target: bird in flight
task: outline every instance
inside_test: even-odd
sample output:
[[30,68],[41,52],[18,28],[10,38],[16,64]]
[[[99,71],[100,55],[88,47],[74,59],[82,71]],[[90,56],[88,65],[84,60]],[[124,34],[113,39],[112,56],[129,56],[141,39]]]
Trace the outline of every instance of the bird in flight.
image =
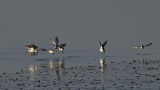
[[104,48],[107,42],[106,40],[102,45],[101,41],[99,41],[100,45],[100,49],[99,49],[101,53],[102,51],[102,54],[105,53],[105,48]]
[[66,45],[67,44],[63,44],[59,45],[59,41],[57,35],[55,38],[55,41],[51,39],[50,39],[53,44],[55,47],[55,49],[60,49],[58,50],[63,52],[64,48]]
[[29,50],[26,50],[30,53],[38,53],[39,48],[38,50],[38,48],[39,47],[33,44],[30,45],[26,45],[25,47]]
[[55,38],[55,42],[53,39],[50,39],[53,44],[57,50],[58,46],[59,48],[59,43],[58,45],[59,41],[57,35]]
[[152,41],[151,43],[145,45],[137,46],[133,46],[133,48],[137,48],[144,49],[144,48],[149,46],[152,45]]
[[62,44],[60,45],[59,46],[59,51],[62,51],[63,54],[64,47],[66,46],[66,44]]
[[52,54],[54,55],[54,51],[57,49],[45,49],[43,48],[39,50],[43,51],[47,51]]

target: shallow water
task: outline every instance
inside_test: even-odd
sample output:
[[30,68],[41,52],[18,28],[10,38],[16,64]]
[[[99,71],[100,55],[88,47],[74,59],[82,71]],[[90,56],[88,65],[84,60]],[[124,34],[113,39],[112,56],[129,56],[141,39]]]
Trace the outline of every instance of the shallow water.
[[[25,89],[38,90],[49,89],[82,90],[91,89],[95,90],[99,89],[112,90],[119,89],[117,90],[130,89],[159,89],[160,77],[159,67],[160,65],[159,37],[160,11],[159,12],[160,4],[159,6],[160,1],[143,0],[125,1],[119,0],[91,1],[87,0],[85,2],[81,0],[77,1],[64,1],[66,2],[52,0],[52,1],[37,1],[35,0],[31,2],[27,1],[16,2],[16,1],[9,2],[4,0],[0,0],[0,9],[1,13],[0,18],[0,39],[1,43],[0,48],[0,90],[10,89],[12,90]],[[54,39],[57,35],[59,39],[59,44],[66,43],[65,52],[62,56],[61,52],[56,52],[54,56],[46,52],[40,52],[36,55],[30,55],[25,52],[26,50],[25,45],[32,44],[38,45],[39,48],[54,48],[50,40],[50,38]],[[107,40],[108,42],[105,48],[107,53],[103,57],[99,51],[99,39],[102,43]],[[154,44],[148,47],[143,50],[131,48],[135,45],[145,45],[151,42]]]
[[[160,61],[158,53],[150,53],[139,51],[137,54],[137,51],[129,53],[122,52],[122,53],[115,52],[114,54],[111,52],[106,53],[102,58],[101,53],[94,51],[89,51],[85,50],[77,51],[75,50],[65,51],[63,55],[59,52],[56,52],[54,56],[46,52],[40,52],[36,55],[30,55],[27,53],[25,53],[25,49],[15,49],[9,49],[7,52],[5,49],[5,52],[2,50],[0,58],[0,89],[39,89],[37,90],[46,89],[61,89],[82,90],[91,89],[95,90],[100,89],[98,90],[108,89],[112,90],[113,89],[159,89],[160,79]],[[104,61],[104,64],[100,64],[100,61]]]

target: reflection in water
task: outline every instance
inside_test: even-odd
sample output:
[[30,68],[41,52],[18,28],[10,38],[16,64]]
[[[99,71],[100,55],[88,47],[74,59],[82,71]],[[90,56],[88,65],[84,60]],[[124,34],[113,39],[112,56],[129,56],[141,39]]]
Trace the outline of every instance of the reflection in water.
[[100,61],[100,67],[103,68],[105,63],[105,58],[101,58]]
[[139,59],[135,58],[134,60],[133,58],[133,62],[139,62],[144,63],[144,60],[146,59]]
[[34,80],[35,78],[35,72],[37,71],[37,67],[35,65],[31,65],[28,67],[28,71],[29,71],[31,76],[30,79],[30,80]]
[[102,86],[104,86],[104,80],[105,74],[104,76],[105,64],[105,58],[101,57],[103,58],[100,58],[100,72],[101,78]]
[[49,60],[49,66],[47,66],[51,69],[55,68],[64,69],[64,60],[63,59],[59,59],[59,61],[56,65],[56,61],[54,64],[53,60]]
[[54,71],[54,75],[56,76],[54,76],[57,80],[61,80],[62,75],[64,75],[65,66],[64,61],[64,59],[63,58],[59,58],[58,63],[57,61],[53,62],[53,60],[49,60],[49,64],[47,66],[48,68],[53,70]]
[[59,68],[60,76],[64,75],[65,66],[63,58],[62,58],[60,59],[59,60]]
[[57,80],[61,80],[61,79],[64,74],[64,69],[65,71],[64,67],[65,69],[64,64],[65,66],[63,58],[60,58],[58,64],[58,66],[55,66],[54,69]]
[[54,65],[53,60],[49,60],[49,67],[50,69],[54,68]]
[[61,80],[59,72],[59,69],[58,68],[54,68],[55,73],[57,80]]
[[26,53],[30,56],[34,56],[38,54],[39,53],[32,52],[28,52]]
[[100,58],[100,67],[101,75],[103,76],[104,69],[105,65],[105,58]]
[[136,54],[136,55],[140,56],[147,55],[142,52],[140,53],[141,52],[137,53]]
[[63,69],[64,67],[64,62],[63,58],[61,59],[59,59],[59,68]]

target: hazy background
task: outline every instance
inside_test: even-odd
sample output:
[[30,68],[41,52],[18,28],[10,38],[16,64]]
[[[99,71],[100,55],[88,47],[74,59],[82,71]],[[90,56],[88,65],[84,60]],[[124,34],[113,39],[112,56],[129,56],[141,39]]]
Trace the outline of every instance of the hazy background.
[[159,41],[160,33],[160,0],[103,0],[99,1],[91,0],[81,0],[77,1],[77,0],[62,1],[56,0],[57,1],[47,0],[28,0],[24,1],[20,0],[12,1],[13,0],[8,1],[4,0],[0,2],[0,43],[1,49],[8,48],[24,48],[24,45],[29,44],[35,44],[41,47],[45,47],[50,48],[52,45],[49,39],[53,38],[57,35],[60,39],[60,43],[67,43],[68,49],[81,50],[79,49],[97,50],[99,44],[98,42],[99,40],[103,41],[108,40],[108,45],[109,46],[105,47],[111,51],[116,50],[124,50],[125,47],[128,50],[132,49],[133,45],[145,44],[151,42],[153,42],[152,50],[154,46],[156,50],[160,49],[160,39]]

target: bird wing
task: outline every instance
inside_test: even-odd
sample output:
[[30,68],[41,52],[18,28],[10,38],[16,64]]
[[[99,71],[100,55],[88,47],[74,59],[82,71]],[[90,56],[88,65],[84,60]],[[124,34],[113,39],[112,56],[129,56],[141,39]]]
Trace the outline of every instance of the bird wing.
[[101,41],[99,41],[100,45],[101,47]]
[[62,48],[66,46],[66,44],[61,44],[62,45],[58,46]]
[[47,49],[41,48],[43,49],[39,49],[42,51],[49,51]]
[[35,49],[38,49],[38,46],[34,45],[31,46]]
[[152,45],[152,43],[148,43],[150,44],[144,45],[145,47],[148,46]]
[[106,41],[101,45],[104,47],[106,45],[107,41]]
[[57,46],[59,41],[57,35],[55,38],[55,42]]
[[50,39],[54,46],[56,46],[56,43],[51,39]]
[[29,49],[31,48],[38,49],[38,46],[37,46],[33,44],[29,45],[24,46]]
[[52,50],[55,51],[57,49],[55,48]]
[[25,47],[29,49],[30,48],[32,47],[29,45],[25,45]]

